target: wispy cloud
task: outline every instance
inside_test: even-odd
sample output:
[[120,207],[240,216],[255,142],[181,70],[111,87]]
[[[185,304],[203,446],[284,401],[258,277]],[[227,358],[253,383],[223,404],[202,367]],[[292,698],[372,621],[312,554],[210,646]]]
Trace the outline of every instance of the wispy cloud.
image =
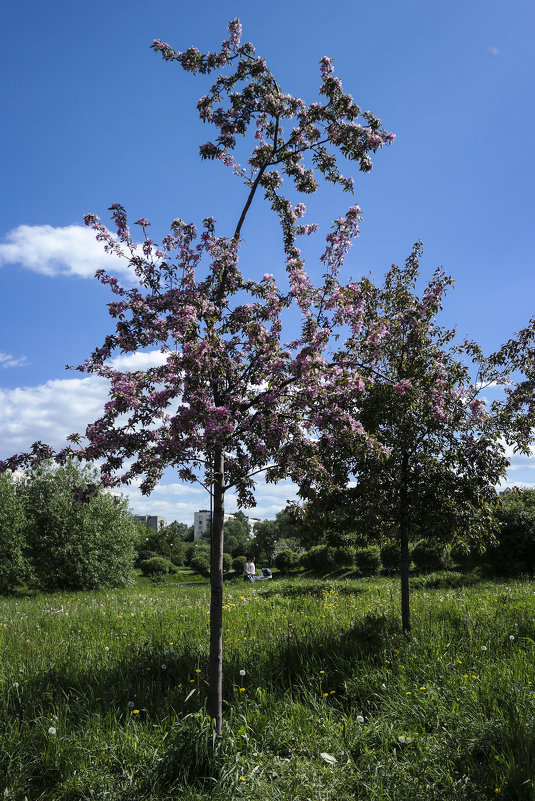
[[28,365],[27,356],[15,357],[11,355],[0,351],[0,367],[7,368],[23,366]]
[[4,241],[0,243],[0,266],[8,264],[17,264],[32,271],[52,277],[62,275],[84,278],[92,278],[97,270],[102,268],[114,275],[131,276],[131,272],[127,270],[127,260],[105,253],[102,244],[97,242],[93,231],[80,226],[53,227],[49,225],[33,226],[21,225],[7,233]]

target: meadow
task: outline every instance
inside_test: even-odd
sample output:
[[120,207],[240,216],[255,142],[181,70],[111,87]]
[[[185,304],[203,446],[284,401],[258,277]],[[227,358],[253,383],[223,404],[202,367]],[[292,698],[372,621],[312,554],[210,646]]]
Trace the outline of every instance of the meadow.
[[449,586],[451,580],[441,575],[415,579],[412,597],[413,634],[409,640],[401,634],[399,587],[396,578],[322,580],[290,579],[247,585],[235,580],[226,585],[224,634],[225,720],[223,739],[217,742],[205,713],[209,588],[147,583],[117,591],[44,595],[0,599],[0,794],[10,801],[109,799],[120,801],[151,801],[264,798],[284,801],[481,799],[535,799],[535,585],[527,581]]

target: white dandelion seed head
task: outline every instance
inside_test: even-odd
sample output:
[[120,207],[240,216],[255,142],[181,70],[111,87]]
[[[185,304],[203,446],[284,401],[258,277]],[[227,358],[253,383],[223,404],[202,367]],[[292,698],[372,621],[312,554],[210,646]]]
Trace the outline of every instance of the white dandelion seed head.
[[364,723],[365,718],[361,715],[358,715],[356,718],[357,722],[362,723]]
[[482,652],[486,652],[487,650],[487,646],[481,646],[481,650]]
[[131,709],[133,709],[135,705],[133,701],[129,701],[128,703],[128,707]]
[[512,642],[515,638],[515,636],[513,635],[509,635],[509,638]]
[[166,670],[167,666],[166,664],[162,664],[161,667],[162,670]]
[[244,676],[246,675],[246,671],[242,669],[239,671],[239,675],[243,677]]
[[52,726],[50,728],[49,726],[48,733],[50,735],[56,735],[56,728]]

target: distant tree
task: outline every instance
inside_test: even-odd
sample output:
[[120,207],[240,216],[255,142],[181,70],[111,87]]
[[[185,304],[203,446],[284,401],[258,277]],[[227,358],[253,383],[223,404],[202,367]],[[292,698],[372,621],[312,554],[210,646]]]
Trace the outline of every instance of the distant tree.
[[501,493],[495,508],[495,518],[499,527],[497,535],[498,543],[488,548],[481,558],[497,575],[511,575],[517,573],[528,573],[532,579],[535,571],[535,490],[527,489],[511,488]]
[[276,551],[277,542],[280,537],[280,530],[275,520],[265,520],[258,522],[255,526],[252,548],[259,558],[262,553],[265,555],[268,565],[272,565],[274,556]]
[[0,593],[10,592],[21,582],[28,578],[30,571],[30,566],[27,555],[25,531],[26,521],[23,503],[19,493],[17,493],[16,483],[10,474],[0,474]]
[[184,522],[173,521],[164,528],[175,537],[179,537],[184,542],[192,542],[194,538],[194,526],[185,524]]
[[162,528],[157,531],[147,529],[144,547],[155,552],[171,561],[174,565],[180,565],[184,564],[185,558],[185,544],[174,527],[171,526]]
[[240,554],[247,553],[251,550],[251,534],[248,519],[244,513],[240,510],[224,523],[224,538],[226,550],[234,557]]

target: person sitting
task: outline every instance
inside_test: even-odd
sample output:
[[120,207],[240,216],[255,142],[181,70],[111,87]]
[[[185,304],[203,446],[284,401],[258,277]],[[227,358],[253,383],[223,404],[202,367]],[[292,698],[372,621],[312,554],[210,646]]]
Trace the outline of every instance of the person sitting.
[[243,574],[244,581],[254,582],[256,577],[255,557],[249,555],[244,565],[244,569]]

